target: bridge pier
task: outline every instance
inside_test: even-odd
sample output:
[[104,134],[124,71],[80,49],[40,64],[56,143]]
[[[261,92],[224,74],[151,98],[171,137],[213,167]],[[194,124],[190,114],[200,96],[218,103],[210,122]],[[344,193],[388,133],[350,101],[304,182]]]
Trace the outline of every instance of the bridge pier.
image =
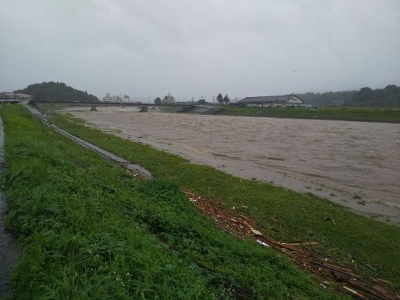
[[140,112],[148,112],[148,107],[146,106],[141,106],[140,108]]
[[92,105],[90,111],[97,111],[97,109],[96,105]]

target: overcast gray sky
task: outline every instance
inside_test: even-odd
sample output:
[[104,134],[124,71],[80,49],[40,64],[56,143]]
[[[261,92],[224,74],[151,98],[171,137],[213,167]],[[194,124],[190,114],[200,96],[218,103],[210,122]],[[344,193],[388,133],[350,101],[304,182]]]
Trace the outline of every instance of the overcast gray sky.
[[168,0],[0,0],[0,91],[9,91],[45,81],[59,81],[101,97],[106,93],[148,97],[163,96],[169,93],[177,97],[212,97],[220,92],[235,97],[284,94],[311,91],[335,91],[365,87],[382,88],[389,84],[400,85],[400,0]]

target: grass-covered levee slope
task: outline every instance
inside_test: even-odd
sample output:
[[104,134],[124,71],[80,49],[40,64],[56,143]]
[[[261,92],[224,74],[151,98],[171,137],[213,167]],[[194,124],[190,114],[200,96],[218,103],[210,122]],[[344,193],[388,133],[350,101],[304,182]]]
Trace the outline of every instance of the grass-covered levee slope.
[[5,129],[6,175],[2,178],[9,210],[6,221],[8,228],[15,233],[22,248],[22,253],[13,274],[14,299],[260,299],[335,299],[339,297],[321,289],[312,282],[310,278],[285,258],[250,241],[241,241],[219,230],[211,220],[205,219],[175,185],[164,180],[138,181],[127,171],[105,161],[99,156],[61,136],[32,117],[23,107],[19,106],[3,106],[0,110]]

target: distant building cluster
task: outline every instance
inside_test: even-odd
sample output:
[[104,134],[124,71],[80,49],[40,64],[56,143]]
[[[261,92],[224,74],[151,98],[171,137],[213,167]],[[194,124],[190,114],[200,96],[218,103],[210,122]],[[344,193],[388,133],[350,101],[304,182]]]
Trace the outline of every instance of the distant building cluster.
[[121,103],[126,102],[130,102],[130,97],[127,95],[123,95],[122,97],[113,95],[110,95],[110,93],[107,93],[105,97],[102,98],[102,101],[107,102]]
[[[302,107],[306,106],[305,101],[295,94],[289,95],[265,96],[246,97],[240,100],[236,98],[235,102],[239,105],[243,107]],[[194,101],[194,99],[186,101],[180,101],[176,99],[169,93],[161,99],[160,97],[154,98],[154,101],[158,101],[158,104],[169,105],[177,105],[181,104],[183,105],[192,104],[195,102],[198,104],[205,104],[208,102],[202,97],[198,100]],[[131,99],[128,95],[118,96],[107,93],[105,97],[101,98],[103,102],[123,103],[142,103],[141,98],[139,101],[137,97]],[[150,96],[148,99],[143,98],[145,102],[151,102]],[[213,99],[212,102],[213,104],[215,99]]]
[[20,93],[8,92],[1,92],[0,95],[0,99],[11,100],[26,100],[28,101],[32,99],[33,97],[33,96],[25,94]]
[[170,92],[168,95],[163,98],[162,103],[163,104],[169,105],[174,104],[175,101],[174,97],[170,95]]
[[251,97],[247,97],[239,101],[238,103],[242,104],[248,107],[265,107],[263,106],[270,107],[294,107],[305,106],[304,102],[301,98],[296,95],[283,95],[279,96],[263,96]]

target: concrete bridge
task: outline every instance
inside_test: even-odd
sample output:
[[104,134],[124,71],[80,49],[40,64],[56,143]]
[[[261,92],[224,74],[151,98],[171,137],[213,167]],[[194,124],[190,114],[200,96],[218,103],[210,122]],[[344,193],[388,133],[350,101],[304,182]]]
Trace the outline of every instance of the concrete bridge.
[[7,99],[0,98],[0,104],[8,103],[9,104],[16,104],[22,102],[23,100]]
[[161,106],[182,108],[181,109],[182,112],[191,110],[196,107],[203,107],[198,105],[192,104],[156,104],[152,103],[124,102],[107,102],[103,101],[95,102],[85,102],[57,101],[34,101],[32,100],[28,103],[33,106],[40,106],[40,104],[67,104],[73,106],[86,106],[91,107],[91,110],[95,111],[97,106],[120,106],[118,107],[124,106],[128,106],[139,107],[141,112],[147,112],[149,107],[155,107],[155,106],[159,107]]
[[32,105],[37,104],[69,104],[75,106],[89,106],[93,105],[100,106],[138,106],[136,107],[145,106],[169,106],[190,107],[197,106],[194,104],[158,104],[150,103],[128,102],[106,102],[102,101],[94,102],[81,102],[75,101],[77,102],[65,101],[42,101],[32,100],[28,103]]

